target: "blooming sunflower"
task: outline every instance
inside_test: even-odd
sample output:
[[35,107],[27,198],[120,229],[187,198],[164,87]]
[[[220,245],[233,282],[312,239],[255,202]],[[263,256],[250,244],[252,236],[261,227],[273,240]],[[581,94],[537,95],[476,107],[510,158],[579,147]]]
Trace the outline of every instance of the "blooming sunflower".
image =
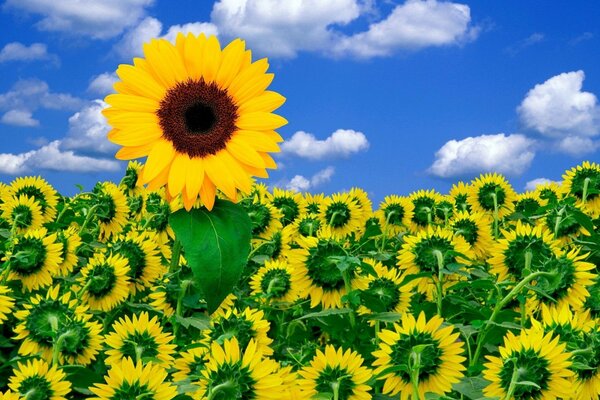
[[6,254],[6,258],[10,272],[8,276],[9,280],[19,280],[24,291],[30,291],[49,286],[52,284],[53,276],[57,273],[58,268],[62,261],[61,256],[61,251],[62,245],[56,242],[57,238],[55,233],[49,234],[45,228],[29,231],[22,236],[16,238],[13,244],[12,251]]
[[[420,293],[431,295],[435,288],[435,284],[438,279],[439,267],[439,261],[442,260],[442,266],[446,267],[457,263],[466,265],[470,265],[474,256],[470,249],[469,245],[462,236],[454,235],[450,230],[439,227],[435,229],[430,227],[414,235],[409,235],[404,238],[405,241],[397,257],[397,265],[404,273],[409,275],[416,274],[423,272],[428,272],[432,274],[432,278],[420,278],[413,281]],[[447,277],[449,281],[459,277],[455,274]]]
[[489,253],[490,248],[494,243],[492,236],[492,229],[490,220],[484,213],[470,213],[463,211],[458,211],[449,222],[449,226],[455,235],[461,236],[469,244],[470,248],[479,259],[485,259]]
[[565,172],[563,176],[563,182],[564,190],[575,197],[578,201],[578,203],[583,210],[594,218],[600,217],[600,165],[595,163],[586,162]]
[[326,196],[322,193],[318,194],[313,194],[307,192],[303,193],[304,201],[306,205],[306,213],[318,214],[322,203]]
[[445,225],[447,225],[448,220],[454,215],[455,210],[454,205],[454,201],[452,197],[447,195],[441,195],[440,199],[437,203],[435,207],[435,213],[436,217],[439,221]]
[[415,233],[432,225],[436,218],[435,208],[438,202],[440,202],[443,198],[441,194],[433,190],[420,190],[410,194],[409,199],[413,206],[413,212],[410,224],[410,230]]
[[61,258],[63,262],[58,266],[57,275],[62,276],[66,276],[73,272],[74,267],[76,266],[78,261],[77,252],[82,243],[82,241],[75,227],[69,227],[69,228],[57,232],[57,240],[62,246]]
[[50,367],[45,361],[34,359],[23,363],[17,362],[17,368],[13,370],[13,375],[10,379],[8,385],[11,390],[19,394],[26,399],[53,400],[67,400],[66,395],[71,391],[71,383],[66,378],[66,374],[55,366]]
[[372,371],[363,364],[364,360],[357,352],[350,349],[336,348],[331,345],[327,345],[324,352],[318,349],[309,366],[302,367],[297,373],[303,378],[299,380],[298,385],[302,391],[302,399],[311,399],[319,395],[332,394],[334,399],[347,400],[370,400],[372,396],[368,393],[371,389],[367,383],[372,375]]
[[167,373],[165,369],[159,365],[150,362],[146,364],[139,362],[134,363],[132,359],[128,357],[119,360],[113,364],[107,375],[104,377],[106,384],[96,384],[89,390],[99,397],[90,398],[93,400],[113,400],[136,399],[171,400],[177,395],[177,387],[167,381]]
[[14,226],[16,232],[20,234],[24,233],[30,230],[34,230],[42,227],[43,222],[43,217],[40,205],[34,198],[24,195],[19,195],[19,197],[14,197],[8,198],[0,207],[1,212],[2,210],[2,217],[7,221],[10,226]]
[[492,215],[496,212],[499,220],[513,212],[514,208],[514,203],[517,195],[512,187],[502,175],[495,174],[485,174],[480,176],[471,182],[469,189],[469,195],[467,199],[468,203],[473,211],[485,213]]
[[[264,240],[269,237],[275,232],[281,230],[283,226],[280,220],[284,216],[281,212],[271,204],[260,202],[256,196],[253,201],[244,201],[242,204],[248,215],[252,223],[252,232],[253,242],[256,244],[260,244]],[[250,200],[249,198],[245,200]]]
[[546,211],[543,217],[538,219],[538,223],[553,232],[555,239],[559,240],[561,244],[565,245],[571,243],[573,239],[581,235],[589,235],[589,232],[578,222],[577,214],[581,212],[575,204],[568,198],[566,199],[558,199],[546,207]]
[[58,347],[58,360],[60,364],[75,365],[88,365],[95,359],[97,354],[101,351],[103,346],[102,335],[102,326],[97,322],[92,320],[90,313],[78,312],[74,317],[66,321],[60,328],[56,335],[59,338],[53,346]]
[[18,394],[20,393],[15,393],[10,390],[5,391],[4,393],[0,392],[0,400],[22,400],[22,397]]
[[294,222],[298,217],[306,212],[306,204],[302,194],[292,191],[275,188],[272,195],[271,202],[276,208],[280,210],[283,215],[281,221],[284,226],[286,226]]
[[[509,331],[504,338],[504,346],[499,347],[500,357],[486,355],[488,362],[484,364],[483,376],[491,383],[484,390],[485,395],[491,397],[523,399],[542,399],[573,398],[573,387],[570,381],[574,373],[568,369],[571,365],[570,354],[565,351],[565,343],[559,343],[558,336],[553,338],[551,333],[544,334],[544,330],[538,329],[522,330],[518,337]],[[515,384],[518,382],[526,382],[529,384]]]
[[265,255],[271,259],[283,261],[287,259],[293,239],[292,235],[293,231],[292,227],[289,225],[278,231],[274,231],[270,236],[264,238],[266,240],[254,242],[255,248],[260,248],[260,254]]
[[148,313],[144,311],[138,315],[134,315],[132,319],[126,315],[114,323],[112,327],[113,331],[105,337],[105,341],[110,349],[106,351],[107,357],[105,361],[107,365],[116,365],[122,358],[130,357],[138,362],[146,362],[146,358],[153,358],[158,363],[165,366],[169,366],[172,361],[176,346],[172,342],[174,338],[171,334],[163,332],[163,329],[156,316],[150,319]]
[[[562,340],[566,343],[567,349],[571,351],[573,364],[571,368],[574,372],[575,377],[573,384],[575,396],[573,398],[580,400],[597,400],[600,394],[600,327],[597,322],[586,323],[588,316],[587,310],[582,317],[578,318],[581,314],[575,313],[571,319],[579,319],[574,323],[570,320],[564,324],[556,326]],[[562,339],[564,333],[567,333],[568,340]],[[547,330],[552,329],[552,326],[548,326]],[[591,330],[587,328],[591,325]]]
[[97,253],[81,271],[81,276],[78,281],[82,287],[79,291],[83,291],[82,300],[88,303],[92,310],[110,311],[118,305],[126,300],[129,294],[129,280],[127,275],[129,272],[129,267],[125,258],[119,255],[112,255],[107,256],[103,253]]
[[[300,295],[300,293],[308,289],[306,282],[302,275],[285,261],[268,260],[253,276],[250,282],[250,287],[254,295],[260,296],[266,300],[277,302],[293,303]],[[300,286],[304,283],[304,287]]]
[[549,182],[538,185],[535,189],[535,193],[537,193],[541,201],[543,206],[546,206],[547,204],[555,202],[564,197],[565,191],[558,182],[551,181]]
[[291,225],[289,225],[292,238],[295,242],[297,237],[315,237],[321,226],[321,220],[317,214],[311,213],[306,213],[297,218],[295,222]]
[[502,231],[504,237],[496,242],[491,251],[492,256],[489,260],[490,268],[490,272],[498,275],[498,281],[501,282],[509,278],[520,280],[527,266],[531,270],[539,269],[542,263],[553,257],[557,257],[560,253],[560,243],[553,238],[551,232],[540,226],[533,227],[518,220],[515,229]]
[[180,353],[178,358],[174,361],[174,366],[176,370],[173,374],[173,378],[174,382],[188,380],[195,381],[201,377],[201,371],[203,370],[207,360],[206,357],[210,349],[197,343],[192,343],[192,347],[189,349]]
[[374,372],[378,380],[385,380],[382,393],[394,396],[399,393],[402,400],[409,399],[413,393],[413,384],[409,367],[416,358],[420,361],[414,367],[418,368],[418,384],[419,398],[424,399],[426,393],[444,394],[450,391],[453,384],[459,382],[466,368],[461,364],[467,359],[459,354],[464,353],[464,343],[458,341],[459,333],[453,333],[454,326],[441,327],[444,320],[436,315],[427,321],[422,311],[417,318],[408,313],[404,314],[400,324],[394,323],[394,330],[382,330],[378,335],[381,341],[378,350],[372,353],[376,358],[372,365],[378,367]]
[[362,189],[357,187],[352,187],[348,193],[351,199],[356,203],[358,207],[362,212],[361,220],[366,221],[370,217],[373,212],[372,203],[368,196],[368,193]]
[[450,190],[449,195],[453,200],[456,211],[463,211],[470,212],[471,210],[470,206],[467,201],[469,194],[469,185],[461,181],[460,181],[452,185]]
[[201,399],[209,398],[214,399],[241,399],[274,400],[285,398],[285,387],[278,369],[278,364],[273,360],[263,357],[254,340],[251,340],[245,348],[241,347],[235,337],[224,341],[222,345],[216,342],[212,342],[209,356],[201,377],[198,382],[200,387],[196,395]]
[[43,216],[43,223],[52,221],[56,213],[56,206],[58,203],[59,196],[55,189],[39,176],[37,177],[19,177],[12,181],[6,194],[9,197],[19,198],[22,195],[34,198],[38,203],[41,209]]
[[13,312],[13,309],[15,301],[14,297],[10,295],[11,291],[7,286],[0,285],[0,326],[7,320],[9,315]]
[[98,207],[95,211],[95,215],[97,219],[100,232],[100,239],[109,239],[112,235],[120,233],[128,221],[127,219],[129,211],[127,207],[127,199],[124,193],[112,182],[104,182],[96,185],[94,191],[96,194],[96,206]]
[[142,171],[143,165],[137,161],[130,161],[127,166],[124,176],[121,180],[119,184],[120,187],[124,188],[124,193],[129,197],[141,194],[143,191],[143,187],[139,184]]
[[413,218],[413,213],[414,207],[412,202],[408,198],[395,195],[389,195],[384,198],[383,202],[379,206],[379,210],[375,213],[384,232],[388,232],[388,234],[395,235],[409,227]]
[[157,236],[158,244],[161,245],[168,243],[169,239],[175,237],[174,233],[168,222],[168,219],[171,213],[175,211],[172,205],[167,201],[164,189],[160,189],[158,190],[147,192],[142,218],[146,227],[146,232],[150,231],[154,231]]
[[285,97],[266,89],[273,79],[273,74],[267,74],[268,63],[265,58],[252,63],[250,53],[242,40],[236,39],[222,50],[216,36],[211,37],[178,34],[175,45],[164,39],[155,39],[144,45],[144,59],[134,59],[134,65],[120,65],[116,72],[121,80],[115,84],[116,94],[107,96],[106,102],[111,106],[103,112],[113,129],[108,133],[109,140],[124,147],[115,154],[118,159],[131,159],[147,156],[140,183],[148,183],[156,187],[166,185],[171,196],[182,195],[186,209],[190,210],[199,195],[206,208],[212,209],[217,189],[235,201],[238,189],[248,194],[251,189],[251,176],[267,177],[266,168],[276,168],[275,162],[267,153],[280,151],[277,143],[283,140],[274,130],[286,124],[286,120],[272,112],[284,103]]
[[[304,277],[302,285],[308,281],[310,285],[307,293],[311,300],[311,309],[321,304],[323,308],[342,308],[341,297],[347,293],[344,277],[337,266],[340,257],[346,257],[346,252],[342,243],[335,239],[331,233],[329,227],[324,227],[319,230],[317,237],[296,238],[301,248],[290,250],[289,263]],[[356,278],[356,272],[354,266],[350,266],[347,271],[350,276],[350,286]]]

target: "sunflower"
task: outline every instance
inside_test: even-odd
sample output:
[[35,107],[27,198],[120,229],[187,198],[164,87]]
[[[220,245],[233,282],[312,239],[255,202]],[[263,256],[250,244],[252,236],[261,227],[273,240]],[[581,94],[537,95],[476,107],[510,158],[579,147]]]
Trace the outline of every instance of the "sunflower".
[[143,233],[135,231],[130,231],[126,236],[120,235],[115,241],[110,244],[109,249],[115,254],[120,255],[126,259],[129,267],[130,287],[130,293],[134,295],[138,292],[150,287],[164,272],[159,255],[159,250],[156,243]]
[[277,143],[283,140],[274,130],[286,124],[286,120],[272,112],[284,103],[285,98],[266,89],[273,79],[273,74],[267,74],[268,62],[264,59],[251,63],[250,51],[246,51],[244,41],[236,39],[222,50],[216,36],[211,37],[178,34],[175,46],[165,39],[155,39],[144,45],[145,59],[134,59],[134,65],[120,65],[116,72],[121,80],[115,84],[116,94],[107,96],[106,102],[111,106],[103,112],[112,128],[107,137],[114,143],[125,146],[115,154],[120,160],[148,156],[140,181],[155,187],[166,185],[171,196],[182,195],[186,209],[190,210],[199,195],[206,208],[212,209],[217,188],[234,201],[237,197],[237,189],[249,194],[251,188],[251,176],[267,177],[266,168],[275,168],[276,164],[267,153],[280,151]]
[[488,256],[490,248],[494,243],[492,236],[492,228],[490,220],[484,213],[470,213],[463,211],[458,211],[449,222],[449,228],[453,231],[455,235],[461,236],[469,245],[471,249],[479,259],[484,259]]
[[371,379],[372,371],[367,367],[362,365],[364,360],[357,352],[350,349],[336,348],[331,345],[327,345],[324,352],[318,350],[309,365],[304,367],[297,373],[303,378],[299,380],[298,385],[302,391],[303,398],[311,399],[321,395],[332,394],[334,399],[347,400],[370,400],[372,396],[368,393],[371,389],[367,382]]
[[273,360],[263,357],[255,341],[251,340],[245,348],[239,345],[238,340],[234,337],[224,341],[222,345],[216,342],[212,342],[209,356],[201,377],[198,381],[200,388],[196,394],[197,398],[202,399],[208,398],[215,399],[241,399],[272,400],[285,398],[285,387],[278,370],[278,364]]
[[[301,274],[297,272],[285,261],[268,260],[253,276],[250,283],[250,287],[254,295],[276,302],[292,303],[301,295],[299,294],[308,289],[306,282]],[[301,286],[303,282],[305,286]]]
[[262,203],[266,203],[272,201],[272,195],[269,191],[268,186],[264,183],[260,183],[254,182],[252,189],[250,193],[246,198],[246,199],[250,198]]
[[357,187],[352,187],[348,193],[350,197],[358,206],[358,207],[362,212],[362,218],[365,222],[373,212],[371,199],[370,200],[367,192],[362,189]]
[[557,257],[560,253],[560,243],[552,238],[552,234],[546,229],[540,226],[535,227],[518,221],[514,230],[502,230],[504,237],[496,242],[491,251],[492,256],[488,261],[490,265],[490,272],[498,275],[498,281],[501,282],[509,278],[519,280],[528,274],[526,266],[530,270],[538,270],[543,263],[552,257]]
[[170,400],[177,396],[177,387],[167,381],[167,371],[161,366],[150,362],[146,364],[139,362],[134,363],[132,359],[128,357],[119,360],[113,364],[107,375],[104,378],[106,384],[101,384],[97,383],[89,390],[97,396],[90,400],[113,400],[136,399]]
[[[484,390],[485,395],[491,397],[522,399],[540,399],[573,398],[573,387],[570,381],[574,373],[568,369],[571,367],[570,355],[565,350],[565,343],[559,343],[558,335],[553,338],[551,333],[544,334],[544,330],[538,329],[522,330],[518,337],[509,331],[504,338],[504,346],[499,347],[500,357],[492,356],[486,356],[488,362],[484,364],[483,377],[491,383]],[[519,382],[527,382],[527,384],[516,384]]]
[[450,196],[446,196],[442,195],[437,203],[435,207],[435,213],[436,217],[439,221],[444,223],[444,225],[447,225],[448,220],[451,219],[454,214],[455,210],[454,205],[454,199]]
[[6,261],[8,261],[9,274],[7,279],[20,281],[24,291],[30,291],[49,286],[52,284],[53,276],[57,274],[58,268],[62,261],[61,256],[61,251],[62,245],[57,242],[57,237],[55,233],[49,234],[45,228],[29,231],[22,236],[16,238],[13,243],[12,250],[6,254]]
[[22,195],[30,197],[37,201],[41,209],[43,216],[43,223],[52,221],[56,214],[56,206],[58,203],[59,196],[55,189],[39,176],[37,177],[19,177],[12,181],[6,194],[9,197],[19,198]]
[[82,241],[75,227],[70,227],[65,230],[59,231],[57,233],[57,240],[62,246],[62,250],[61,255],[62,263],[58,266],[57,273],[58,276],[66,276],[72,273],[78,262],[77,251],[82,244]]
[[175,211],[172,205],[167,201],[164,189],[160,189],[155,191],[151,191],[146,194],[146,199],[142,218],[147,231],[153,231],[157,234],[158,244],[161,245],[166,244],[170,239],[175,237],[174,233],[168,222],[169,216]]
[[109,182],[104,182],[96,185],[94,189],[96,196],[95,203],[97,208],[94,212],[98,222],[100,239],[107,239],[115,234],[119,234],[128,222],[127,218],[129,211],[127,207],[127,199],[123,192],[113,183]]
[[[420,293],[431,295],[435,289],[440,267],[439,262],[442,261],[442,267],[446,268],[452,264],[470,265],[474,256],[469,245],[462,236],[454,235],[450,230],[439,227],[435,229],[430,227],[414,235],[405,236],[405,241],[397,256],[397,265],[404,273],[409,275],[427,272],[432,274],[432,278],[420,278],[413,281],[412,285],[416,285]],[[448,280],[457,279],[460,275],[455,274],[446,276]]]
[[293,191],[278,189],[280,188],[274,188],[271,200],[271,202],[276,208],[280,210],[283,215],[281,221],[284,226],[286,226],[294,222],[298,217],[306,212],[306,204],[302,195],[302,194]]
[[587,213],[594,218],[600,217],[600,164],[594,163],[586,162],[565,172],[563,179],[564,190],[568,193],[576,198],[580,207]]
[[129,294],[129,280],[127,275],[130,271],[128,264],[127,259],[119,255],[112,255],[107,256],[103,253],[97,253],[81,271],[81,276],[78,281],[82,287],[79,292],[83,292],[82,300],[88,303],[92,310],[109,311],[126,300]]
[[[567,349],[572,352],[572,359],[573,363],[571,367],[575,374],[575,378],[573,384],[575,396],[578,400],[597,400],[600,394],[600,327],[597,322],[589,329],[582,329],[577,325],[583,325],[588,328],[588,324],[580,323],[576,325],[576,329],[570,331],[571,334],[567,343]],[[581,319],[585,319],[588,315],[584,315]],[[570,326],[569,322],[565,326]]]
[[129,197],[141,194],[143,191],[143,187],[139,184],[142,171],[143,165],[137,161],[130,161],[127,166],[124,177],[120,180],[119,187],[123,188],[124,193]]
[[565,191],[558,182],[550,181],[551,182],[541,184],[536,186],[535,190],[541,201],[543,206],[556,202],[564,197]]
[[307,192],[303,193],[304,201],[306,205],[306,213],[318,214],[321,207],[321,205],[325,198],[325,196],[323,193],[317,194],[313,194]]
[[259,253],[268,257],[272,260],[276,260],[285,261],[288,257],[289,251],[290,251],[293,238],[292,234],[293,230],[289,224],[281,230],[275,231],[269,236],[264,238],[266,239],[258,243],[260,244],[255,244],[256,248],[260,248]]
[[13,370],[13,375],[10,379],[8,385],[11,390],[19,394],[26,399],[53,400],[67,400],[66,396],[71,390],[71,384],[66,378],[66,374],[55,366],[50,367],[45,361],[34,359],[23,363],[17,362],[17,368]]
[[34,198],[24,195],[19,195],[19,197],[12,197],[8,199],[0,206],[0,210],[2,211],[2,217],[7,221],[10,226],[14,226],[16,233],[22,234],[30,230],[34,230],[42,227],[43,221],[43,217],[40,205]]
[[514,202],[514,208],[513,215],[520,220],[527,223],[534,225],[538,217],[541,213],[539,209],[542,207],[543,200],[540,198],[538,193],[534,191],[530,191],[524,193],[518,194],[516,199]]
[[589,235],[589,232],[578,222],[577,214],[581,212],[573,202],[568,199],[558,199],[546,207],[546,213],[542,218],[538,219],[538,223],[553,232],[555,239],[559,240],[561,244],[565,245],[571,243],[573,239],[581,235]]
[[[323,308],[342,308],[342,298],[347,292],[346,283],[342,274],[337,266],[340,257],[346,257],[346,251],[342,243],[333,238],[329,227],[320,228],[317,237],[296,238],[301,248],[290,250],[289,262],[303,278],[302,285],[309,283],[309,287],[306,293],[311,299],[311,309],[321,304]],[[347,270],[349,278],[348,286],[351,286],[356,278],[356,272],[354,266],[350,266]]]
[[469,185],[461,181],[460,181],[452,185],[450,190],[449,195],[453,200],[456,211],[463,211],[470,212],[471,210],[470,206],[467,201],[469,194]]
[[179,353],[179,358],[176,359],[174,363],[175,372],[173,372],[173,378],[174,382],[183,381],[185,380],[196,381],[201,377],[201,372],[204,368],[207,360],[206,357],[209,352],[209,348],[197,343],[192,343],[192,347],[183,352]]
[[252,340],[262,355],[269,356],[273,354],[271,346],[273,340],[267,336],[270,329],[270,322],[264,318],[264,311],[248,307],[241,312],[234,307],[230,308],[221,315],[212,318],[210,329],[202,331],[204,338],[202,343],[208,346],[212,342],[217,342],[222,344],[225,339],[235,337],[242,348]]
[[138,315],[134,315],[131,320],[127,314],[112,325],[113,332],[105,336],[105,342],[110,349],[106,351],[107,357],[105,361],[107,365],[113,365],[117,364],[119,360],[126,357],[130,357],[138,362],[146,362],[147,358],[155,359],[157,363],[168,367],[173,360],[176,345],[171,342],[175,339],[170,333],[164,333],[162,328],[156,316],[150,319],[148,313],[144,311]]
[[96,355],[101,351],[103,346],[102,333],[102,325],[95,321],[91,320],[91,315],[87,313],[78,313],[71,319],[66,322],[57,333],[58,340],[55,346],[59,347],[59,363],[70,365],[89,365],[92,361],[96,359]]
[[[399,393],[402,400],[409,399],[413,393],[410,365],[418,369],[418,384],[419,398],[424,399],[426,393],[444,394],[450,391],[453,384],[459,382],[466,368],[461,364],[467,359],[459,354],[464,353],[464,343],[458,340],[459,333],[453,333],[454,326],[442,327],[443,319],[435,315],[428,322],[422,311],[416,320],[413,315],[407,313],[402,316],[401,324],[394,323],[394,330],[382,330],[378,335],[381,341],[378,350],[372,353],[376,358],[372,365],[378,367],[374,372],[378,380],[385,380],[382,393],[394,396]],[[418,364],[413,366],[415,358],[419,360]]]
[[491,215],[497,212],[497,218],[501,219],[513,212],[514,206],[514,202],[517,196],[514,190],[503,176],[495,173],[493,174],[484,174],[472,181],[469,188],[469,195],[467,199],[468,203],[473,211],[478,212],[487,213]]
[[12,290],[8,287],[0,284],[0,325],[2,325],[8,318],[13,312],[13,308],[15,303],[15,299],[11,294]]
[[280,220],[284,216],[281,212],[271,204],[265,203],[258,201],[258,197],[253,199],[255,200],[242,202],[242,205],[246,211],[252,223],[252,232],[253,242],[256,244],[260,244],[264,240],[269,237],[275,232],[280,230],[283,226]]
[[410,194],[409,199],[413,206],[413,214],[410,223],[410,230],[415,233],[426,228],[434,223],[436,219],[436,215],[435,208],[438,202],[442,200],[442,195],[433,190],[420,190]]
[[295,222],[291,225],[288,226],[291,228],[291,235],[293,240],[296,241],[296,238],[300,236],[303,237],[315,237],[321,226],[321,220],[317,214],[311,213],[306,213],[297,218]]
[[407,198],[394,195],[389,195],[384,198],[383,202],[379,204],[379,209],[376,213],[383,231],[389,233],[387,234],[395,235],[408,228],[410,225],[413,218],[413,213],[414,207],[412,202]]
[[579,254],[581,248],[574,248],[568,252],[563,252],[557,257],[551,257],[541,264],[540,269],[557,275],[549,279],[542,277],[538,278],[534,286],[543,292],[533,291],[527,297],[527,308],[532,311],[537,310],[540,304],[559,308],[565,305],[569,306],[575,310],[582,309],[586,300],[590,295],[588,290],[594,283],[598,277],[595,271],[595,264],[586,261],[589,254]]
[[0,392],[0,400],[22,400],[22,397],[18,394],[20,393],[15,393],[10,390],[5,391],[4,393]]

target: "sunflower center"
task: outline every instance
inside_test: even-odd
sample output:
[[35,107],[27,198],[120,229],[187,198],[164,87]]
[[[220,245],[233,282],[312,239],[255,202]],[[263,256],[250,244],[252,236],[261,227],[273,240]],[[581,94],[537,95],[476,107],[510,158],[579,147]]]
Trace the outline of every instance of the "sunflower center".
[[338,398],[341,400],[349,400],[354,394],[355,383],[352,379],[352,374],[348,372],[345,368],[326,366],[320,373],[316,381],[315,388],[318,394],[330,393],[334,392],[334,388],[337,388]]
[[289,273],[287,270],[278,268],[267,271],[264,275],[261,281],[261,288],[262,292],[273,298],[278,298],[282,297],[287,294],[290,289],[291,285],[291,281]]
[[494,202],[494,194],[496,198],[496,204],[499,208],[504,204],[506,196],[505,190],[497,183],[485,183],[479,190],[477,193],[478,202],[483,209],[487,211],[494,211],[495,207]]
[[436,215],[439,219],[444,220],[448,219],[453,215],[454,207],[452,203],[448,201],[445,200],[440,202],[436,205]]
[[466,194],[460,194],[456,195],[454,200],[456,209],[460,211],[470,211],[470,208],[467,202],[468,195]]
[[112,291],[116,281],[115,272],[113,266],[106,264],[102,264],[94,267],[90,272],[88,278],[91,282],[88,291],[90,295],[96,298],[101,298]]
[[406,366],[406,369],[401,369],[395,373],[405,382],[410,382],[410,372],[408,368],[410,357],[414,347],[419,346],[424,346],[421,356],[419,371],[419,381],[426,381],[430,376],[434,376],[438,371],[439,367],[442,363],[441,356],[443,355],[438,342],[427,332],[419,332],[413,331],[407,334],[402,334],[397,342],[391,346],[391,358],[394,365],[401,365]]
[[413,222],[420,226],[427,226],[433,218],[434,212],[435,200],[429,197],[423,196],[413,200],[414,210],[413,219],[412,217]]
[[282,213],[284,218],[280,219],[284,226],[290,224],[299,215],[300,211],[300,207],[294,199],[290,197],[277,197],[272,200],[273,205],[279,209]]
[[33,213],[31,209],[26,205],[21,204],[15,207],[12,214],[13,221],[16,221],[16,228],[26,228],[30,226],[32,222],[33,218]]
[[28,276],[36,273],[42,268],[46,259],[46,249],[41,239],[35,238],[23,238],[14,248],[10,263],[11,269],[21,276]]
[[314,283],[326,291],[333,291],[338,290],[344,287],[344,280],[342,274],[337,266],[338,262],[334,257],[341,257],[345,255],[344,250],[337,244],[330,242],[320,242],[317,247],[312,249],[310,254],[306,261],[309,276]]
[[126,338],[123,341],[123,345],[120,349],[123,357],[130,357],[134,360],[140,360],[143,358],[152,358],[158,355],[158,346],[153,336],[146,331],[141,332],[136,332],[128,334]]
[[197,80],[190,79],[180,83],[168,90],[165,96],[161,101],[157,114],[164,138],[170,141],[178,153],[186,154],[191,157],[203,158],[216,153],[225,148],[228,141],[236,130],[237,108],[229,94],[214,83],[206,83],[203,79]]
[[512,354],[510,358],[505,361],[499,375],[502,388],[507,391],[510,386],[511,379],[513,374],[513,368],[517,368],[519,372],[518,376],[518,380],[522,382],[524,381],[536,383],[537,387],[532,385],[517,385],[513,395],[515,399],[533,399],[540,398],[541,392],[548,389],[551,373],[548,368],[549,364],[548,360],[540,355],[532,349],[527,349]]
[[19,387],[19,391],[23,397],[29,400],[44,400],[53,398],[54,392],[52,388],[51,384],[45,377],[37,375],[27,377],[20,383]]

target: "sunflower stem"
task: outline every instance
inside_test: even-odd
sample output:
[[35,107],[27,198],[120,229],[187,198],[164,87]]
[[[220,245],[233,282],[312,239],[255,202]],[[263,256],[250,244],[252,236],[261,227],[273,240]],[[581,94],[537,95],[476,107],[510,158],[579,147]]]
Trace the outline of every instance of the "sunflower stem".
[[588,176],[584,180],[582,195],[582,203],[584,203],[587,201],[588,189],[589,184],[591,180]]
[[443,288],[443,277],[444,259],[443,255],[440,250],[436,249],[432,252],[437,259],[438,273],[438,279],[436,283],[437,293],[436,295],[437,313],[438,316],[442,317],[442,310]]
[[566,209],[567,208],[563,207],[557,212],[557,216],[555,220],[554,231],[553,231],[555,240],[557,237],[558,239],[558,233],[562,220],[562,216]]
[[209,394],[208,392],[207,400],[211,400],[215,399],[219,392],[226,390],[235,388],[236,385],[234,381],[228,380],[224,382],[209,389]]
[[497,303],[490,317],[483,326],[477,337],[476,343],[476,347],[474,355],[470,362],[470,367],[474,367],[477,363],[482,351],[485,339],[490,328],[495,321],[500,311],[530,282],[535,279],[542,276],[552,277],[556,275],[555,273],[539,271],[531,273],[521,281],[503,298]]
[[53,352],[52,365],[58,367],[59,365],[59,359],[60,353],[63,343],[68,337],[73,336],[73,332],[70,330],[57,337],[53,344]]
[[516,359],[512,357],[513,367],[513,372],[511,378],[511,379],[508,390],[505,397],[504,396],[504,400],[511,400],[516,389],[518,381],[517,380],[519,377],[519,368],[517,368]]
[[410,377],[411,383],[413,388],[412,395],[412,400],[420,400],[419,385],[419,378],[421,363],[421,352],[415,351],[414,347],[409,356],[408,365],[409,363]]
[[494,209],[493,213],[494,223],[493,230],[494,228],[494,238],[498,240],[499,232],[499,215],[497,194],[496,193],[492,193],[491,195],[494,203]]
[[182,317],[183,300],[187,292],[187,289],[194,283],[190,280],[182,280],[176,306],[175,317],[174,325],[173,326],[174,336],[177,337],[180,324],[178,319]]
[[179,267],[179,262],[181,250],[181,242],[177,239],[175,239],[172,249],[172,256],[170,261],[170,265],[169,272],[172,273]]
[[396,211],[391,211],[386,218],[386,219],[384,227],[382,234],[382,240],[380,248],[380,252],[384,252],[387,236],[387,232],[389,224],[390,219],[393,215],[395,212]]
[[80,226],[79,235],[81,235],[82,234],[87,226],[91,220],[95,210],[101,205],[97,204],[96,204],[91,207],[90,208],[87,213],[86,218],[83,223],[81,227]]

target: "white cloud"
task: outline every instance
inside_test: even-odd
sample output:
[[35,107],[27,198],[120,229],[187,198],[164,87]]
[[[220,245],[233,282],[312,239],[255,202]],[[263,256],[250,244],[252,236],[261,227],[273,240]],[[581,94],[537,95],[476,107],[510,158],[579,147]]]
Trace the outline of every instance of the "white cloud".
[[32,172],[40,169],[47,170],[77,172],[116,171],[120,168],[118,162],[113,160],[99,159],[83,156],[76,155],[73,151],[64,151],[60,149],[60,141],[56,140],[38,149],[23,153],[17,154],[4,153],[0,155],[0,173],[15,175]]
[[145,13],[145,8],[154,4],[153,0],[36,0],[7,0],[4,5],[5,8],[41,15],[42,19],[35,24],[40,30],[63,32],[72,35],[83,35],[98,39],[107,39],[119,35],[126,27],[134,25]]
[[81,106],[82,100],[65,93],[57,93],[51,92],[47,83],[37,79],[18,80],[8,92],[0,94],[0,110],[7,110],[16,109],[21,110],[34,111],[39,108],[61,110],[69,110],[76,109]]
[[558,141],[556,145],[559,150],[563,152],[573,156],[577,156],[592,153],[596,151],[600,146],[600,141],[595,141],[588,137],[574,136],[566,136]]
[[475,27],[470,27],[470,9],[468,5],[449,2],[439,2],[435,0],[408,0],[404,4],[396,6],[389,16],[383,20],[370,25],[367,31],[358,33],[348,37],[344,37],[336,44],[334,52],[339,55],[351,55],[363,58],[379,56],[388,56],[399,50],[417,50],[425,47],[461,44],[476,38],[479,29]]
[[78,150],[90,153],[103,153],[107,154],[116,152],[118,146],[110,142],[107,138],[107,134],[110,128],[101,112],[108,104],[98,99],[91,102],[69,118],[69,130],[62,143],[61,147],[65,149]]
[[585,78],[584,72],[580,70],[574,72],[562,73],[549,79],[543,83],[537,85],[528,92],[518,109],[521,120],[527,127],[535,130],[546,136],[559,139],[566,135],[577,136],[594,136],[600,133],[600,109],[596,96],[592,93],[582,91],[582,85]]
[[335,172],[334,167],[331,166],[319,171],[315,174],[309,179],[301,175],[297,175],[292,178],[289,182],[285,184],[285,189],[301,192],[307,191],[318,186],[330,181]]
[[39,126],[39,121],[33,118],[31,112],[26,110],[21,110],[13,109],[5,113],[0,120],[3,124],[25,127],[32,127]]
[[338,129],[324,140],[317,140],[313,134],[302,131],[298,131],[288,140],[282,144],[282,150],[283,154],[292,154],[301,157],[315,160],[334,157],[347,157],[351,155],[368,149],[369,143],[365,135],[361,132],[348,129]]
[[18,42],[12,42],[5,45],[0,52],[0,63],[11,61],[23,61],[46,60],[50,60],[55,63],[58,63],[58,57],[55,55],[47,52],[47,45],[40,43],[34,43],[28,46]]
[[116,73],[106,72],[93,77],[87,89],[91,93],[102,95],[106,95],[114,92],[113,86],[118,80]]
[[475,137],[468,137],[460,141],[450,140],[435,153],[435,161],[429,169],[430,174],[445,178],[487,172],[497,172],[512,175],[518,175],[528,168],[535,155],[534,141],[520,134],[505,135],[502,133],[494,135],[483,135]]
[[211,35],[218,35],[218,28],[214,24],[206,22],[196,22],[180,25],[173,25],[169,28],[167,32],[163,37],[170,41],[174,43],[179,32],[184,34],[191,33],[197,35],[203,33],[208,36]]
[[546,178],[536,178],[526,183],[525,188],[526,191],[532,191],[536,189],[539,185],[541,185],[554,182],[555,183],[560,183]]

